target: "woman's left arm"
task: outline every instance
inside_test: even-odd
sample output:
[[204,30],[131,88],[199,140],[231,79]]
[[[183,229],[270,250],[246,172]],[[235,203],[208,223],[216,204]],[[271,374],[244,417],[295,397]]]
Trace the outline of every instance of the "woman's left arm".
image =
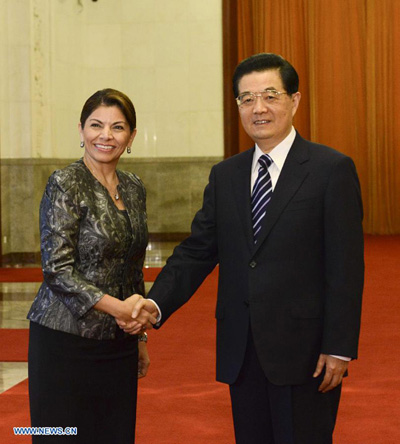
[[148,372],[148,369],[150,364],[150,360],[147,348],[147,343],[139,340],[139,351],[138,370],[138,378],[141,378],[146,376]]

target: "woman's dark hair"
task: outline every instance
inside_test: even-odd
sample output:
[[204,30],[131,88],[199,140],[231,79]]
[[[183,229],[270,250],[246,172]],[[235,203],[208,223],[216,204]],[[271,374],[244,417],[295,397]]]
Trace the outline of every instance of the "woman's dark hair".
[[279,71],[283,85],[286,91],[290,95],[298,91],[299,81],[298,74],[292,65],[282,57],[279,55],[271,53],[259,53],[243,60],[235,69],[233,77],[233,91],[236,98],[239,94],[239,83],[242,77],[253,72],[260,72],[275,69]]
[[128,96],[117,90],[109,88],[98,91],[88,98],[83,107],[80,118],[80,122],[83,129],[88,117],[100,106],[117,106],[125,116],[129,125],[131,132],[133,132],[136,127],[136,114],[134,106]]

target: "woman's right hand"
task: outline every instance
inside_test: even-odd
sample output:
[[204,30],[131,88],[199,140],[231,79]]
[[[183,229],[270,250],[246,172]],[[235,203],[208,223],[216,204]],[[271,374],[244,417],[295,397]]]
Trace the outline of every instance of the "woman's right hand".
[[142,310],[138,313],[135,308],[145,306],[147,300],[138,294],[134,294],[122,301],[107,294],[105,294],[94,306],[94,308],[111,315],[115,318],[118,325],[128,333],[133,334],[137,334],[147,329],[151,329],[153,324],[157,321],[153,311]]
[[[125,307],[123,311],[120,316],[116,317],[117,324],[126,332],[132,334],[137,334],[147,329],[151,329],[156,322],[156,318],[153,313],[148,311],[144,309],[138,311],[137,308],[139,306],[146,306],[146,300],[140,294],[135,294],[122,301]],[[132,316],[134,309],[136,312],[134,317]]]

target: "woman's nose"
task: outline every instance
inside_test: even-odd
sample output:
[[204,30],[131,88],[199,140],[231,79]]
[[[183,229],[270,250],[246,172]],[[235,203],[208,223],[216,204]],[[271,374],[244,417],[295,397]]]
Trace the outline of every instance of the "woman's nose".
[[102,129],[101,133],[101,137],[105,139],[110,139],[112,137],[112,133],[111,128],[110,128],[106,126]]

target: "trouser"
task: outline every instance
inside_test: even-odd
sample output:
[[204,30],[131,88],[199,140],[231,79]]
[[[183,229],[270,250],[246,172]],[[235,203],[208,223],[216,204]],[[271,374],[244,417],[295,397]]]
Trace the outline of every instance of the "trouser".
[[340,397],[341,385],[326,394],[318,393],[318,388],[322,381],[323,375],[314,379],[310,376],[310,382],[302,385],[292,386],[277,386],[268,381],[260,365],[254,345],[251,333],[250,332],[243,366],[236,382],[230,386],[232,409],[235,430],[236,444],[332,444],[332,438]]

